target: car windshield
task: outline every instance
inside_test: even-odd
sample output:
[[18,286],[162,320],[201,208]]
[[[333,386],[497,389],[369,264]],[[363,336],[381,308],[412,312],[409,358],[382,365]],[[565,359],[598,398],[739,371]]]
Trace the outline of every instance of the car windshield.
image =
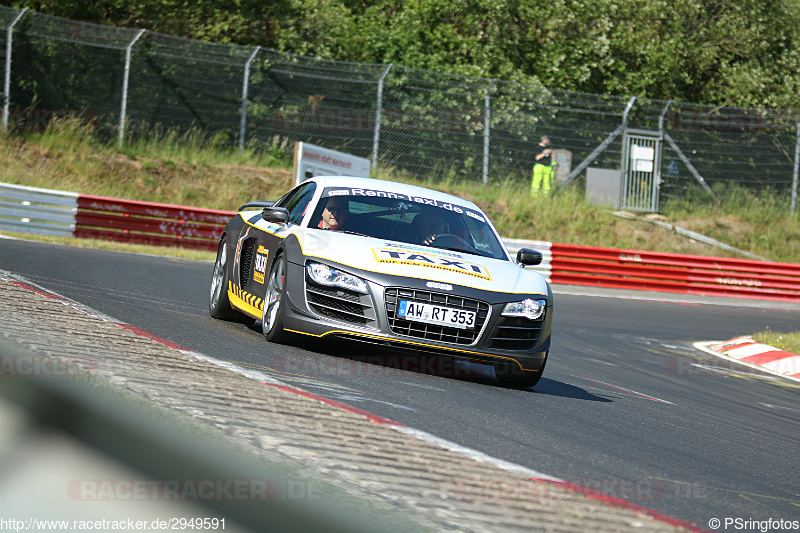
[[427,246],[499,259],[508,259],[504,249],[484,214],[479,211],[455,204],[429,198],[412,196],[386,191],[339,187],[325,188],[309,223],[310,228],[328,229],[422,246]]

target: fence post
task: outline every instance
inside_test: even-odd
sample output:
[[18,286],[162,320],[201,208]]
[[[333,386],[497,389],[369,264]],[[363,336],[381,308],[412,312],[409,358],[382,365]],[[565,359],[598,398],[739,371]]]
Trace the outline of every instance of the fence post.
[[659,117],[659,125],[658,130],[661,137],[663,138],[664,132],[664,120],[665,116],[669,109],[672,103],[670,99],[664,107]]
[[497,80],[492,79],[485,99],[485,114],[484,137],[483,171],[482,176],[482,181],[485,186],[488,182],[489,147],[490,145],[490,96]]
[[261,48],[260,46],[256,46],[256,48],[251,55],[245,65],[242,95],[242,106],[240,123],[239,142],[239,152],[243,153],[244,148],[246,123],[247,103],[249,82],[250,66],[252,62]]
[[622,116],[622,123],[586,158],[575,168],[561,185],[562,188],[568,184],[585,170],[611,143],[618,136],[626,130],[628,122],[628,115],[637,98],[634,95],[628,102]]
[[131,54],[132,47],[138,40],[146,30],[142,28],[128,45],[126,48],[125,57],[125,62],[123,80],[122,99],[121,106],[118,145],[121,148],[123,144],[126,117],[127,99]]
[[7,133],[8,125],[8,120],[10,101],[10,83],[11,69],[12,41],[13,29],[16,24],[28,10],[27,8],[23,8],[9,26],[7,30],[6,57],[5,68],[4,93],[3,122],[3,131]]
[[796,206],[798,193],[798,175],[800,171],[800,121],[797,125],[796,143],[794,168],[792,190],[791,209],[791,213],[794,214],[796,210]]
[[382,101],[384,80],[393,64],[389,64],[388,66],[381,76],[378,82],[377,102],[373,144],[372,163],[372,168],[377,169],[377,164],[379,144],[380,127],[382,108]]

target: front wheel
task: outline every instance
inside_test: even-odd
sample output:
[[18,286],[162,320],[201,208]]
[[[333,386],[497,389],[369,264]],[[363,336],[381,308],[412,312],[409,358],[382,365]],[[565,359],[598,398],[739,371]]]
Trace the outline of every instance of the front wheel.
[[269,275],[264,302],[262,320],[262,327],[263,333],[267,340],[271,342],[284,342],[288,339],[289,335],[283,328],[283,319],[286,296],[286,259],[281,255],[276,258]]

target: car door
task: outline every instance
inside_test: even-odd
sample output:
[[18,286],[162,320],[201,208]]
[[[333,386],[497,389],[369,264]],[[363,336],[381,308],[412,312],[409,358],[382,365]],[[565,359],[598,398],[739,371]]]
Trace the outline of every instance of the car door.
[[299,225],[316,189],[316,182],[305,182],[291,191],[276,203],[274,207],[285,207],[289,213],[289,218],[287,224],[281,225],[265,221],[258,216],[251,220],[240,236],[241,246],[239,269],[239,275],[240,287],[256,308],[261,309],[266,289],[266,283],[276,251],[286,237],[292,232],[297,230]]

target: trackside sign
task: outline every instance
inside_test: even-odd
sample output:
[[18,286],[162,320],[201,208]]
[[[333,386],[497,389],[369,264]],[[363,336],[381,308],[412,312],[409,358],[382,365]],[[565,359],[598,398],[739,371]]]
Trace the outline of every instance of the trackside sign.
[[295,183],[299,184],[306,180],[316,176],[331,175],[342,175],[369,178],[371,164],[368,159],[354,156],[349,154],[328,149],[302,142],[295,143],[294,166]]

